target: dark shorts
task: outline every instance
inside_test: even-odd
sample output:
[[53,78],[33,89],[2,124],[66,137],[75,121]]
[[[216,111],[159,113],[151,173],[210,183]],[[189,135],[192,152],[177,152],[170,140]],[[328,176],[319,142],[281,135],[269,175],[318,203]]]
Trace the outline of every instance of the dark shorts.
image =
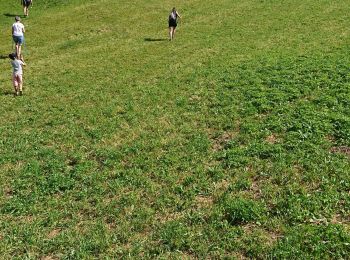
[[29,7],[31,5],[31,1],[29,0],[22,0],[22,5],[25,7]]
[[177,27],[177,23],[176,20],[171,19],[170,18],[168,22],[170,28],[171,27]]

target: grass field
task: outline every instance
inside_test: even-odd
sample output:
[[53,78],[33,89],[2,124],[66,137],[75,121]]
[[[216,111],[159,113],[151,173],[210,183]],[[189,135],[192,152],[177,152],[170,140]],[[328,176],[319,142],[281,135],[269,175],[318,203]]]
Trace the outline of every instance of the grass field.
[[348,259],[350,253],[350,6],[347,1],[305,0],[208,0],[178,0],[175,4],[183,18],[179,25],[175,41],[167,41],[167,17],[174,1],[81,0],[35,1],[29,17],[22,19],[26,29],[26,45],[23,51],[28,65],[25,71],[24,96],[15,98],[12,94],[10,61],[4,58],[11,51],[11,25],[16,14],[23,14],[18,1],[2,0],[0,5],[0,107],[0,254],[2,259],[58,259],[129,258],[190,259],[194,258],[261,259]]

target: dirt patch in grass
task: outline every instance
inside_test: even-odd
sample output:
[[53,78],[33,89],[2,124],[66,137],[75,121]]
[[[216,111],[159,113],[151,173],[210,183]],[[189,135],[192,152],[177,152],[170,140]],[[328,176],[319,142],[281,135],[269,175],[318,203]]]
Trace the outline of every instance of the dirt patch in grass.
[[250,191],[252,192],[254,200],[255,199],[261,198],[262,194],[262,192],[260,188],[260,185],[258,181],[253,181],[251,187],[250,186]]
[[336,147],[333,147],[329,150],[334,153],[339,153],[344,154],[350,158],[350,147],[346,146],[340,146]]
[[196,102],[196,101],[200,101],[201,99],[201,97],[197,95],[192,95],[189,99],[189,101]]
[[339,214],[335,214],[330,221],[333,224],[350,224],[350,216],[346,217],[342,216]]
[[48,237],[50,239],[51,239],[55,238],[59,233],[60,235],[61,229],[53,229],[53,230],[49,232]]
[[195,198],[195,203],[198,209],[199,208],[208,208],[212,206],[213,204],[213,198],[205,196],[202,196],[200,195]]
[[41,260],[56,260],[60,258],[54,256],[48,255],[50,256],[44,256],[39,259]]
[[278,239],[283,238],[283,237],[282,233],[281,233],[277,231],[268,231],[267,236],[268,240],[267,238],[267,244],[271,246],[276,243]]
[[336,214],[331,217],[333,218],[323,218],[315,219],[317,218],[312,218],[307,221],[308,222],[315,225],[319,225],[336,224],[346,225],[350,224],[350,217],[343,216],[340,214]]
[[230,184],[231,183],[227,180],[223,180],[221,181],[216,183],[215,186],[215,190],[224,190],[226,191]]
[[251,259],[247,256],[243,255],[243,253],[237,252],[236,252],[231,255],[225,255],[225,257],[227,257],[229,259],[233,258],[234,259],[240,260]]
[[219,151],[223,149],[227,143],[233,139],[237,134],[236,132],[224,132],[224,133],[216,137],[212,137],[212,149],[215,151]]
[[163,224],[167,222],[177,220],[184,216],[184,212],[172,212],[172,213],[158,214],[157,215],[155,218],[157,223],[159,223]]
[[11,187],[5,186],[4,189],[4,195],[9,198],[11,198],[13,195],[13,191]]
[[266,142],[270,144],[274,144],[279,142],[279,139],[276,135],[272,134],[270,135],[265,138]]

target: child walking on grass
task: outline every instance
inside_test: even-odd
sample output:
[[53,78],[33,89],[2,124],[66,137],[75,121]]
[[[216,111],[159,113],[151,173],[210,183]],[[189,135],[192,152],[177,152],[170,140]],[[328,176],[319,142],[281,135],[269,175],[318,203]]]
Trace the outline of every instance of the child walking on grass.
[[12,53],[13,54],[9,54],[9,58],[11,59],[11,63],[13,70],[12,76],[12,80],[14,88],[15,93],[14,94],[15,96],[22,95],[23,93],[23,71],[22,67],[26,65],[23,59],[23,57],[22,55],[20,59],[18,59],[16,54]]

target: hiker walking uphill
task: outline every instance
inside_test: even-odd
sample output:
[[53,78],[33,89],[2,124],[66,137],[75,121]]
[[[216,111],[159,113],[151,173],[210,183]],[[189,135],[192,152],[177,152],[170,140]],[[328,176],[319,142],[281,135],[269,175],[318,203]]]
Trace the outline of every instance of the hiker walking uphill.
[[16,46],[16,52],[17,58],[21,57],[21,47],[24,42],[24,34],[25,30],[24,25],[20,22],[21,20],[19,16],[16,16],[15,18],[15,22],[12,26],[12,33],[13,41],[15,42]]
[[174,7],[171,12],[169,16],[168,22],[169,26],[169,39],[171,42],[174,38],[176,30],[177,24],[177,19],[181,17],[178,12],[177,12],[175,7]]
[[21,0],[21,3],[23,7],[24,15],[27,17],[29,14],[29,7],[33,4],[33,0]]

